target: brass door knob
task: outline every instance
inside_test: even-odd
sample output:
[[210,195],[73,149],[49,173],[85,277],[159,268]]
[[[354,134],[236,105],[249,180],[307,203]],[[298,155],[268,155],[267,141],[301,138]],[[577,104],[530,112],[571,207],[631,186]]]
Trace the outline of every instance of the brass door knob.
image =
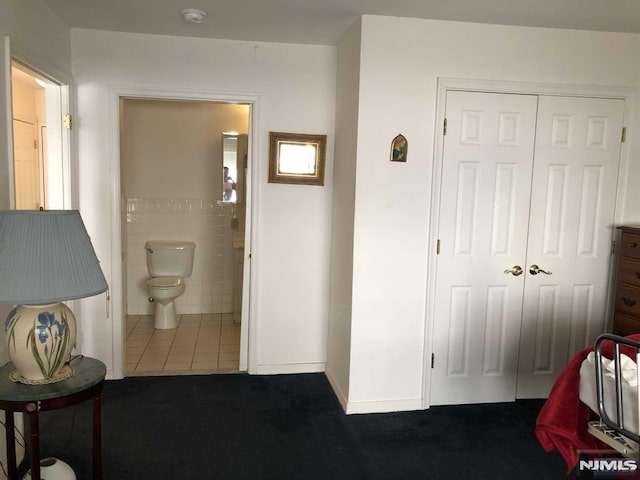
[[522,274],[523,272],[522,268],[518,265],[514,265],[511,269],[504,270],[504,273],[507,274],[511,274],[515,276],[518,276]]
[[546,271],[542,269],[537,265],[533,264],[529,267],[529,271],[531,275],[537,275],[538,273],[547,274],[545,275],[550,275],[553,273],[550,271]]

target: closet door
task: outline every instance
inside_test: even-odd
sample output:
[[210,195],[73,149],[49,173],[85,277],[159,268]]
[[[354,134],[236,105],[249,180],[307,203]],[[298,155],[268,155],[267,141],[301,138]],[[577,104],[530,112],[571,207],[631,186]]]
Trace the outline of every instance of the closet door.
[[519,398],[546,397],[556,377],[575,352],[592,343],[604,331],[613,226],[624,110],[624,100],[541,96],[539,100],[528,246],[526,258],[526,274],[517,394]]
[[525,269],[525,263],[537,101],[537,96],[452,91],[447,93],[446,104],[447,131],[444,142],[439,233],[440,253],[437,258],[437,280],[433,338],[434,359],[432,373],[430,400],[431,405],[508,401],[515,400],[516,381],[524,282],[525,276],[517,268]]

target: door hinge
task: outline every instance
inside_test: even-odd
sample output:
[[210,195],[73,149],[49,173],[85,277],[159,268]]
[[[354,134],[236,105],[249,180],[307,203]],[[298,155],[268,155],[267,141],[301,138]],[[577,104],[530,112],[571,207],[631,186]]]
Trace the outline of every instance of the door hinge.
[[436,354],[432,353],[431,358],[431,366],[432,370],[434,367],[435,359],[435,355]]
[[622,127],[621,143],[622,142],[623,144],[626,140],[626,127]]
[[611,254],[612,256],[615,255],[616,245],[616,241],[614,240],[612,240],[611,245]]
[[32,148],[37,149],[38,147],[38,141],[36,140],[34,140],[34,147]]
[[437,240],[436,250],[436,254],[439,255],[440,253],[440,239]]
[[63,116],[63,125],[66,129],[70,130],[72,127],[72,115],[68,113]]
[[443,135],[445,135],[446,137],[447,131],[447,120],[445,117],[443,127]]

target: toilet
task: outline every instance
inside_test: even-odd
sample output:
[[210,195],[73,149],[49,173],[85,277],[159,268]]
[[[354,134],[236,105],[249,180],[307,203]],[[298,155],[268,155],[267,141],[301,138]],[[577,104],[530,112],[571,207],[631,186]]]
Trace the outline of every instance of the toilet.
[[171,329],[177,326],[175,299],[185,292],[184,278],[191,276],[193,267],[195,243],[190,241],[151,240],[145,243],[147,266],[150,277],[146,283],[149,297],[155,304],[155,313],[154,328],[159,329]]

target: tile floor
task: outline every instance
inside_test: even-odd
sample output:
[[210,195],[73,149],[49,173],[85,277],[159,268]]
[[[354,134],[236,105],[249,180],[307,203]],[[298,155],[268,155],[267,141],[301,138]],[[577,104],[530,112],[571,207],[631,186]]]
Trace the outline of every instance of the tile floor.
[[153,326],[153,316],[141,316],[133,315],[127,316],[126,341],[126,372],[127,376],[180,375],[238,371],[240,346],[240,325],[233,322],[233,314],[187,314],[179,316],[178,328],[168,330],[156,330]]

